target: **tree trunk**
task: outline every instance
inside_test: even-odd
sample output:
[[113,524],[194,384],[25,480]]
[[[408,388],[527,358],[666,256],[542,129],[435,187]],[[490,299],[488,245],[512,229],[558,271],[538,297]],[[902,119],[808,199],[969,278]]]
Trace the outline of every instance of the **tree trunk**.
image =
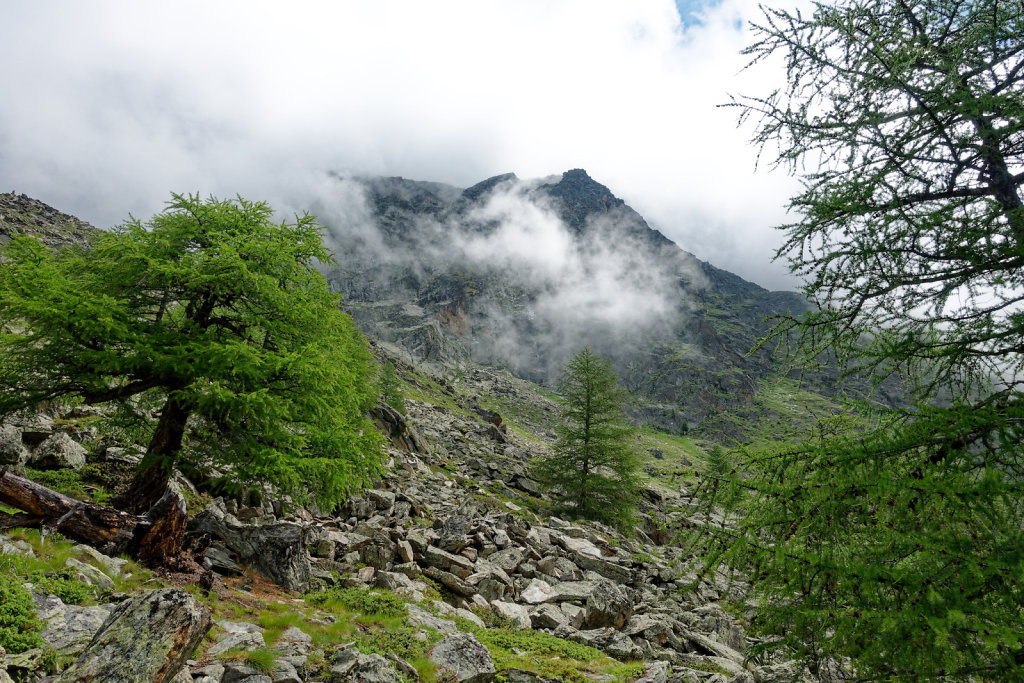
[[188,419],[191,411],[179,397],[176,392],[172,391],[163,408],[146,453],[139,470],[126,491],[110,501],[117,508],[137,515],[146,513],[165,496],[173,469],[173,462],[181,448]]
[[102,552],[114,555],[126,552],[148,564],[176,568],[191,561],[184,551],[183,545],[186,520],[185,505],[181,496],[168,489],[155,505],[143,515],[132,514],[112,507],[79,500],[59,493],[6,471],[0,477],[0,503],[20,509],[26,514],[3,514],[0,518],[0,530],[24,526],[45,526],[53,528],[69,539],[96,547]]

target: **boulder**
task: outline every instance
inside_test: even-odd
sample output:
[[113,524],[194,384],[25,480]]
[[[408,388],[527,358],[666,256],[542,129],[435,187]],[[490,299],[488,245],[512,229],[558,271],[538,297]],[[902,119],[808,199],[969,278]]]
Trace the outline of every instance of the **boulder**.
[[554,600],[556,596],[556,592],[550,584],[540,579],[532,579],[530,583],[521,593],[520,599],[527,604],[540,604]]
[[252,566],[261,576],[289,590],[304,592],[308,587],[310,576],[310,563],[306,550],[303,527],[289,522],[281,522],[259,526],[250,526],[233,524],[222,517],[212,508],[207,508],[189,522],[190,533],[207,534],[218,539],[237,556],[240,563]]
[[524,549],[514,546],[493,553],[486,558],[488,562],[500,568],[508,574],[514,573],[515,571],[524,560]]
[[81,655],[60,676],[58,683],[84,683],[88,681],[120,681],[126,683],[160,683],[173,680],[211,626],[211,615],[185,590],[171,588],[151,591],[134,596],[117,605]]
[[110,615],[112,607],[108,605],[98,606],[85,606],[65,605],[58,597],[50,595],[33,594],[33,605],[40,620],[45,624],[41,636],[47,648],[64,657],[77,657],[85,648]]
[[532,623],[535,628],[555,629],[563,625],[571,625],[571,620],[557,605],[551,604],[542,604],[531,613],[531,619]]
[[525,606],[493,599],[490,604],[491,609],[495,612],[509,619],[517,629],[527,629],[532,627],[531,615]]
[[353,681],[357,681],[361,683],[401,683],[402,677],[391,663],[381,655],[375,654],[368,655],[360,653],[354,644],[348,644],[332,658],[332,665],[327,678],[328,683],[339,683]]
[[406,608],[408,615],[408,623],[413,626],[421,628],[428,627],[433,629],[440,633],[448,634],[457,632],[457,627],[454,621],[440,618],[431,614],[422,608],[412,603],[407,603]]
[[56,469],[69,468],[77,470],[86,464],[86,449],[80,444],[76,442],[64,432],[56,432],[45,439],[31,455],[29,462],[35,467],[41,469]]
[[589,629],[600,628],[608,626],[617,629],[622,628],[629,620],[632,615],[632,602],[629,596],[614,583],[607,580],[594,582],[594,587],[586,599],[586,605],[585,626]]
[[429,654],[429,659],[442,672],[448,672],[462,683],[488,683],[494,680],[496,671],[493,660],[488,650],[471,633],[456,633],[446,636],[434,645]]
[[22,440],[22,434],[20,430],[13,426],[9,425],[0,425],[0,468],[10,465],[14,465],[25,464],[29,457],[29,452]]

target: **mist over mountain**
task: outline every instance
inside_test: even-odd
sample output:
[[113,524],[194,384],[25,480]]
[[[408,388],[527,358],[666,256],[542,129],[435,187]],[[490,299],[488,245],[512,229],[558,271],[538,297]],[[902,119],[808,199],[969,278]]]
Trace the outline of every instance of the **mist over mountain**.
[[748,404],[762,379],[780,370],[768,347],[747,355],[768,328],[768,316],[805,310],[807,305],[796,293],[770,291],[697,259],[647,224],[644,218],[580,168],[556,176],[526,180],[505,173],[467,188],[396,178],[371,178],[337,175],[311,209],[321,219],[338,263],[326,270],[333,287],[347,297],[346,305],[367,334],[402,347],[417,361],[453,363],[465,358],[506,367],[523,377],[551,386],[570,356],[584,346],[611,359],[618,374],[637,399],[633,413],[641,419],[678,432],[698,425],[709,415]]

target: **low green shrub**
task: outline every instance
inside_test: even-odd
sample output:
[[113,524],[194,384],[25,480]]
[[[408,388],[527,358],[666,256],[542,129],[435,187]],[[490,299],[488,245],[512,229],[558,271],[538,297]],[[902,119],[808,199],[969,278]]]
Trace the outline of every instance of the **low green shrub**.
[[20,583],[15,576],[0,574],[0,645],[11,655],[42,646],[42,641],[39,634],[41,626],[36,617],[30,593]]
[[392,594],[369,589],[357,588],[332,588],[305,596],[308,603],[320,606],[330,603],[336,603],[352,611],[371,616],[391,617],[398,616],[405,613],[404,602],[400,597]]
[[78,580],[71,572],[46,573],[35,571],[29,574],[29,580],[38,592],[57,596],[65,604],[79,605],[96,598],[97,588]]

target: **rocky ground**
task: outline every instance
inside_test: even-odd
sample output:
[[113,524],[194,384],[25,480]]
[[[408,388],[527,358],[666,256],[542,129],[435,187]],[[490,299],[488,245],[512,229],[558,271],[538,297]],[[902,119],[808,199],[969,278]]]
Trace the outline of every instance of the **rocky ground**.
[[[485,368],[467,366],[437,377],[393,358],[406,387],[406,415],[382,405],[375,411],[379,423],[392,437],[390,472],[372,489],[352,499],[334,516],[292,506],[269,492],[245,491],[227,498],[201,493],[182,476],[178,481],[190,502],[190,533],[213,539],[206,556],[220,580],[200,588],[193,577],[159,576],[128,562],[32,532],[16,532],[0,540],[0,570],[32,591],[32,606],[41,628],[41,646],[0,657],[0,683],[8,675],[24,680],[172,680],[176,683],[441,680],[458,681],[627,680],[708,682],[786,681],[805,678],[791,662],[751,662],[742,586],[721,576],[698,581],[670,531],[689,514],[685,454],[645,434],[636,442],[648,461],[649,479],[637,532],[627,535],[597,524],[571,522],[553,517],[528,467],[530,458],[551,446],[556,403],[528,383]],[[131,459],[131,445],[115,443],[90,425],[92,416],[82,410],[9,421],[0,429],[0,449],[34,471],[58,473],[118,466]]]

